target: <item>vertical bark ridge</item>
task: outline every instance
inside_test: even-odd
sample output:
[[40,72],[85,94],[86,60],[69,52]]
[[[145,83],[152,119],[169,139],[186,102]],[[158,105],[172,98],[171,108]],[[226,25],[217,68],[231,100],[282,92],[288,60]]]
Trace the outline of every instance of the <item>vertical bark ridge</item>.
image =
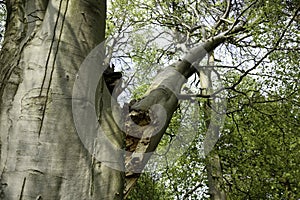
[[[44,120],[46,112],[47,105],[49,98],[49,94],[52,80],[55,67],[56,58],[59,51],[59,47],[61,40],[61,38],[63,31],[65,20],[68,8],[69,0],[66,0],[66,1],[60,1],[57,17],[53,30],[53,35],[47,58],[45,65],[45,72],[40,92],[41,96],[43,91],[44,90],[46,78],[48,74],[47,72],[48,70],[48,66],[50,66],[50,71],[49,75],[48,86],[46,86],[46,91],[45,106],[43,107],[43,111],[41,120],[41,124],[38,133],[39,138],[43,127]],[[53,51],[53,59],[52,64],[49,64],[50,58],[52,54]],[[61,14],[62,16],[61,23],[61,27],[58,27],[59,21]],[[53,46],[56,41],[57,45],[55,49],[54,46]],[[63,2],[67,5],[63,8]],[[57,33],[58,31],[58,35],[57,37]]]
[[23,181],[22,188],[21,189],[20,196],[19,200],[22,200],[23,199],[23,195],[25,187],[26,181],[26,176]]
[[[12,9],[11,18],[1,54],[2,62],[7,61],[3,67],[1,62],[1,103],[0,120],[1,154],[1,184],[8,185],[3,190],[6,199],[57,199],[120,199],[122,195],[122,172],[111,169],[93,158],[92,152],[88,152],[84,147],[75,129],[72,112],[72,90],[77,72],[82,62],[92,49],[104,40],[106,2],[101,0],[75,1],[52,1],[19,1],[23,6],[24,14],[16,15],[16,10]],[[32,21],[28,24],[21,20],[25,16]],[[23,39],[22,41],[15,39],[21,31]],[[114,136],[112,140],[121,132],[113,128]],[[22,184],[26,176],[26,183],[21,195]],[[13,24],[14,20],[23,23]],[[102,123],[107,123],[104,117]],[[16,3],[11,6],[17,8]],[[110,120],[110,125],[115,124]],[[115,143],[119,144],[120,139]]]

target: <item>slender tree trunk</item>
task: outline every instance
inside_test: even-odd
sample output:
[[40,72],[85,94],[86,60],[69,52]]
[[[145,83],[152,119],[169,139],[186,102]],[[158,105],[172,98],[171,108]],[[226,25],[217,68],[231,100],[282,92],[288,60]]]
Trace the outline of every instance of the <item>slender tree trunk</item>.
[[[209,191],[211,200],[226,200],[226,195],[222,187],[222,173],[219,156],[215,150],[213,150],[213,147],[219,137],[219,133],[220,127],[218,120],[213,118],[213,112],[216,112],[212,108],[214,105],[213,99],[208,99],[204,105],[206,126],[207,132],[206,140],[204,145],[206,158],[206,165]],[[205,95],[210,95],[212,88],[212,69],[200,70],[200,79],[201,87],[205,93]],[[214,66],[214,57],[212,51],[208,57],[207,66]]]
[[215,152],[214,151],[208,156],[206,165],[207,169],[208,181],[210,197],[211,200],[226,200],[226,194],[222,185],[223,183],[222,174],[222,170],[220,164],[220,160],[219,155]]
[[[73,0],[56,1],[52,0],[7,0],[8,22],[3,46],[0,57],[0,95],[1,99],[0,120],[1,154],[0,170],[1,187],[0,185],[1,199],[71,199],[122,199],[123,177],[122,172],[108,168],[85,149],[77,134],[73,121],[72,108],[72,91],[77,72],[83,60],[94,47],[104,40],[106,8],[105,0],[89,0],[85,1]],[[113,123],[109,122],[111,126],[103,125],[110,128],[115,134],[115,142],[121,147],[120,138],[122,134]],[[103,115],[107,117],[112,114],[107,110]],[[104,125],[107,121],[102,117],[101,121]],[[108,95],[108,91],[104,90],[103,96]]]

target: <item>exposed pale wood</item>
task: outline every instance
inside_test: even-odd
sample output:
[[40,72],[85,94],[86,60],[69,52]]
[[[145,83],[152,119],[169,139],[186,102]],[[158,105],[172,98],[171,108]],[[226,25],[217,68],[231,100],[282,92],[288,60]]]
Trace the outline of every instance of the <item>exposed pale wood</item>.
[[[126,182],[133,186],[137,176],[141,172],[155,150],[168,125],[173,113],[176,109],[178,105],[178,96],[182,86],[191,75],[198,71],[196,64],[204,58],[207,54],[226,41],[228,33],[242,31],[243,27],[236,27],[230,31],[226,31],[212,38],[190,50],[190,52],[181,60],[167,68],[156,77],[143,98],[131,106],[132,111],[128,116],[136,115],[137,110],[141,116],[150,113],[152,119],[150,123],[143,126],[139,126],[128,117],[126,132],[127,148],[131,153],[127,153],[125,161],[126,173]],[[138,133],[134,133],[139,136],[134,139],[129,135],[137,131],[138,129]],[[124,192],[126,197],[131,188],[127,186]]]

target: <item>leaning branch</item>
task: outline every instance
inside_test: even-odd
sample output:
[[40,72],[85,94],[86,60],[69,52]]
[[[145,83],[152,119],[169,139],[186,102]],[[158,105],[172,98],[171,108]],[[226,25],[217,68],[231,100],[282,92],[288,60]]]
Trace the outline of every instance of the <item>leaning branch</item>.
[[132,187],[148,161],[155,150],[167,128],[173,114],[177,108],[182,85],[186,82],[189,77],[198,71],[193,64],[202,60],[205,56],[227,40],[230,35],[244,30],[243,26],[237,26],[228,31],[226,31],[218,35],[207,40],[207,41],[192,49],[184,56],[182,60],[168,67],[159,73],[144,96],[128,108],[129,113],[125,121],[126,145],[126,150],[127,154],[125,160],[126,176],[125,197]]

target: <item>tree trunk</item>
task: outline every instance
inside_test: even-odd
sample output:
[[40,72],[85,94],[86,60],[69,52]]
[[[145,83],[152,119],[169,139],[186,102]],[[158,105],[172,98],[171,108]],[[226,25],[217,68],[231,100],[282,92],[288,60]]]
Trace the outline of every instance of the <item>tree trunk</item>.
[[[0,57],[0,118],[1,160],[0,164],[1,180],[0,190],[1,198],[10,199],[122,199],[124,183],[124,163],[121,152],[111,159],[110,155],[115,156],[110,145],[103,144],[102,138],[97,138],[87,148],[73,120],[85,118],[85,109],[95,108],[98,115],[98,122],[115,149],[119,150],[123,148],[123,133],[115,123],[109,90],[105,86],[103,78],[99,80],[95,100],[85,100],[76,94],[88,94],[94,91],[90,88],[84,88],[76,93],[74,100],[73,86],[77,79],[94,79],[78,72],[83,61],[93,48],[104,40],[106,3],[102,0],[88,0],[84,1],[72,0],[57,1],[51,0],[28,1],[22,0],[7,0],[8,18],[5,38]],[[130,190],[132,180],[134,182],[155,149],[167,127],[173,113],[177,107],[180,90],[185,80],[197,71],[192,64],[199,60],[226,40],[227,34],[241,30],[236,28],[212,38],[192,50],[183,60],[168,68],[158,76],[145,96],[130,107],[125,126],[126,137],[126,173],[127,183],[125,194]],[[88,127],[89,123],[80,127],[80,133],[86,130],[87,136],[94,127]],[[72,113],[74,105],[82,109]],[[103,71],[105,67],[99,63],[99,67]],[[80,117],[81,110],[84,116]]]
[[[20,0],[7,0],[8,18],[4,42],[0,57],[0,89],[1,103],[0,118],[1,160],[0,164],[1,180],[0,190],[2,199],[86,199],[121,199],[123,188],[123,175],[121,171],[109,168],[86,150],[77,134],[72,115],[72,91],[77,72],[82,62],[91,50],[104,39],[105,28],[106,4],[104,0],[90,0],[86,1],[70,0],[59,1],[49,0],[30,1]],[[111,120],[107,126],[107,119],[112,113],[107,108],[105,112],[97,111],[101,114],[100,119],[104,127],[108,127],[115,137],[110,137],[121,149],[122,145],[120,138],[122,134]],[[109,96],[108,90],[104,90],[102,97]],[[104,80],[100,80],[100,86]]]
[[[204,105],[206,126],[207,132],[206,138],[204,142],[204,149],[206,157],[206,166],[208,181],[209,192],[211,200],[226,200],[226,195],[222,186],[223,181],[221,165],[220,164],[220,160],[219,156],[216,151],[212,150],[219,137],[220,124],[222,120],[215,119],[213,112],[215,112],[212,107],[215,105],[214,99],[208,99]],[[200,70],[200,79],[201,87],[205,95],[210,95],[212,88],[212,69]],[[212,51],[208,56],[208,60],[207,65],[212,67],[214,64],[214,57]]]
[[[126,150],[127,150],[125,163],[126,169],[126,180],[125,195],[127,195],[136,180],[159,143],[171,119],[173,113],[176,109],[178,105],[178,99],[183,97],[180,93],[182,85],[184,84],[189,77],[199,70],[195,64],[201,61],[207,54],[207,53],[212,51],[221,44],[226,41],[228,34],[235,33],[243,30],[242,26],[236,26],[236,27],[228,31],[223,32],[190,50],[184,57],[183,59],[165,69],[156,77],[148,90],[141,100],[134,103],[130,108],[129,114],[130,118],[126,123]],[[150,119],[145,121],[145,118]]]

